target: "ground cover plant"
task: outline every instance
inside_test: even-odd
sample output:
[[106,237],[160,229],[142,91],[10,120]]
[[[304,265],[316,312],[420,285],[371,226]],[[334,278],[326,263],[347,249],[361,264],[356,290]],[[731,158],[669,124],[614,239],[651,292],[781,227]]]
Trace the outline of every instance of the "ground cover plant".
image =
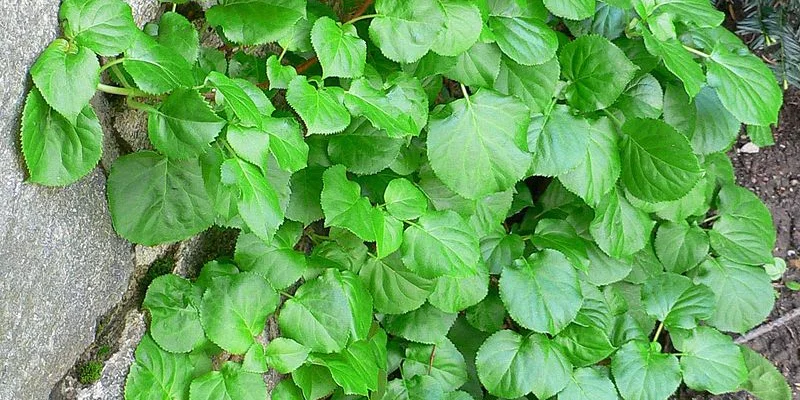
[[[94,168],[101,156],[103,132],[89,101],[97,91],[125,97],[128,106],[146,112],[151,149],[121,156],[108,176],[108,202],[115,230],[131,242],[149,245],[184,240],[216,224],[241,229],[233,258],[209,262],[193,280],[169,274],[153,279],[142,304],[150,316],[149,332],[140,344],[124,390],[127,399],[266,399],[264,373],[271,369],[288,376],[270,392],[273,399],[589,399],[662,400],[682,385],[717,394],[744,389],[765,400],[792,398],[782,375],[762,356],[733,342],[726,333],[743,333],[767,318],[775,299],[771,281],[782,274],[771,253],[776,238],[770,213],[755,195],[737,185],[726,153],[744,125],[753,140],[768,140],[783,98],[771,71],[736,36],[719,26],[725,17],[706,0],[384,0],[345,3],[342,10],[307,0],[220,0],[194,22],[174,11],[200,9],[177,5],[140,31],[134,24],[129,7],[120,0],[65,0],[60,11],[64,36],[52,42],[32,68],[33,83],[22,117],[22,147],[32,183],[55,186],[71,184]],[[210,27],[225,40],[220,47],[200,46],[199,33]],[[265,324],[276,319],[281,337],[266,338]]]

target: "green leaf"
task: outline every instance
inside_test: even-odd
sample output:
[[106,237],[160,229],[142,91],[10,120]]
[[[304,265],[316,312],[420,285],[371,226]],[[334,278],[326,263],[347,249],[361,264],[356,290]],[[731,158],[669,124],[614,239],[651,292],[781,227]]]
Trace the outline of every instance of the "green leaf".
[[578,234],[573,226],[566,220],[550,219],[545,218],[538,221],[534,234],[531,239],[532,244],[541,249],[547,248],[555,250],[565,255],[575,268],[586,270],[589,266],[589,261],[586,249],[586,243]]
[[377,390],[379,377],[381,369],[385,369],[385,366],[381,366],[375,358],[372,344],[366,341],[358,341],[353,343],[340,353],[319,356],[321,363],[327,367],[331,372],[333,378],[336,383],[343,388],[345,393],[366,396],[372,391]]
[[429,344],[436,344],[445,336],[457,318],[457,314],[453,313],[446,313],[426,303],[419,308],[406,314],[392,315],[388,315],[384,318],[383,325],[387,333],[398,336],[413,342]]
[[110,57],[123,52],[128,49],[138,30],[133,19],[131,7],[122,0],[67,0],[62,3],[59,14],[59,19],[65,21],[64,30],[66,36],[75,40],[78,45],[87,47],[100,55]]
[[492,233],[481,239],[480,247],[483,258],[492,274],[500,274],[504,267],[510,265],[517,259],[522,257],[525,246],[523,240],[519,235],[513,234],[508,235],[501,233]]
[[642,30],[644,42],[648,52],[662,59],[667,69],[678,77],[683,82],[686,93],[692,98],[698,94],[705,81],[705,77],[702,68],[694,59],[691,53],[683,47],[682,43],[677,39],[660,40],[656,38],[646,29]]
[[305,400],[302,390],[290,379],[283,379],[277,384],[270,394],[272,400]]
[[347,179],[345,166],[337,165],[327,169],[323,175],[323,189],[321,195],[321,203],[325,216],[325,225],[347,229],[365,241],[376,241],[376,235],[373,222],[379,211],[372,207],[368,199],[361,196],[361,189],[358,183],[352,182]]
[[649,243],[650,234],[655,224],[650,218],[648,214],[634,207],[622,194],[619,189],[614,189],[601,199],[595,209],[595,216],[590,225],[590,232],[597,244],[605,253],[614,258],[625,258],[637,253]]
[[159,43],[153,38],[141,32],[138,32],[129,49],[126,49],[123,64],[126,72],[131,76],[138,87],[145,92],[156,95],[163,94],[179,87],[192,88],[195,84],[191,64],[179,54],[167,47]]
[[753,143],[760,147],[765,147],[774,145],[775,141],[771,127],[767,126],[747,125],[746,127],[747,133]]
[[528,129],[527,139],[528,147],[533,154],[533,160],[531,170],[535,175],[548,176],[554,176],[574,170],[588,153],[590,141],[590,126],[587,120],[580,116],[574,116],[566,106],[558,106],[548,115],[538,115],[533,118]]
[[325,168],[310,167],[299,171],[292,176],[291,181],[291,196],[286,213],[286,218],[308,225],[315,221],[323,219],[324,215],[321,206],[321,194],[323,187],[323,182],[322,178]]
[[264,118],[262,121],[262,129],[269,134],[269,149],[280,167],[282,169],[288,172],[296,172],[306,167],[308,159],[309,149],[308,144],[304,142],[299,124],[294,118]]
[[774,365],[768,360],[756,352],[742,345],[741,349],[748,371],[748,377],[746,381],[741,387],[762,400],[790,400],[792,397],[792,391],[787,383],[786,379]]
[[697,324],[697,320],[705,320],[711,317],[714,310],[714,294],[709,287],[692,283],[691,279],[684,276],[672,273],[663,273],[647,280],[642,289],[642,302],[648,315],[655,317],[662,322],[669,328],[693,329]]
[[466,363],[463,356],[449,340],[445,338],[434,345],[412,343],[406,348],[405,357],[402,368],[402,376],[406,379],[419,375],[428,375],[433,377],[447,393],[457,390],[468,380]]
[[711,4],[702,0],[662,0],[658,1],[657,10],[653,15],[669,14],[670,17],[701,27],[717,27],[724,21],[725,15],[723,12],[719,11]]
[[770,314],[775,302],[774,289],[763,267],[742,265],[721,258],[709,259],[701,264],[695,282],[709,286],[715,297],[713,312],[707,322],[712,326],[724,331],[734,332],[743,334],[761,323]]
[[363,75],[366,58],[366,42],[359,37],[355,26],[351,24],[343,25],[327,17],[322,17],[315,22],[311,33],[311,39],[313,46],[323,70],[323,77],[334,77],[355,78]]
[[[432,114],[428,129],[428,157],[437,176],[451,189],[467,198],[478,198],[485,195],[510,189],[514,184],[525,176],[531,157],[527,151],[526,132],[529,122],[528,111],[524,105],[512,97],[507,97],[484,88],[468,98],[457,100],[448,104],[437,113]],[[464,167],[468,159],[470,163],[469,167]],[[459,132],[459,136],[452,133]]]
[[704,155],[719,152],[727,151],[736,140],[741,127],[739,121],[729,112],[723,106],[714,90],[709,87],[703,87],[694,100],[696,111],[696,126],[690,137],[695,153]]
[[443,8],[445,28],[438,35],[431,48],[434,52],[443,56],[457,56],[466,51],[476,43],[481,33],[481,27],[483,23],[479,7],[467,0],[440,0],[439,2]]
[[668,124],[658,120],[646,119],[630,119],[621,127],[625,134],[621,146],[621,156],[622,168],[621,179],[628,191],[637,198],[651,202],[660,202],[680,199],[693,189],[702,175],[697,157],[694,155],[687,139]]
[[379,312],[386,314],[403,314],[419,308],[424,302],[433,289],[433,282],[407,270],[397,258],[392,257],[383,259],[369,258],[359,271],[359,276],[364,282],[372,296],[375,309]]
[[195,235],[211,226],[215,217],[211,201],[205,188],[201,169],[197,159],[172,160],[150,151],[143,151],[121,157],[113,163],[107,185],[109,208],[116,232],[131,242],[148,245],[179,241]]
[[338,282],[342,289],[347,299],[351,314],[350,323],[350,340],[353,341],[367,339],[373,324],[373,303],[372,298],[365,285],[354,272],[345,270],[341,271],[333,269],[325,270],[324,279],[331,280]]
[[330,353],[337,352],[344,348],[350,335],[350,325],[352,316],[345,293],[339,283],[333,280],[320,277],[304,284],[297,290],[293,298],[286,301],[279,315],[278,321],[281,331],[285,337],[292,339],[316,352],[323,353]]
[[594,14],[596,1],[592,0],[545,0],[544,4],[550,12],[557,16],[570,20],[580,20],[588,18]]
[[418,399],[435,400],[445,400],[446,398],[442,388],[438,383],[435,378],[425,375],[419,375],[409,379],[395,379],[389,382],[387,388],[386,393],[383,398],[385,400],[414,400]]
[[443,311],[456,313],[464,310],[478,303],[487,295],[489,283],[489,272],[483,264],[475,275],[464,277],[442,276],[437,278],[435,286],[433,291],[429,297],[429,302],[436,307]]
[[131,367],[125,383],[125,398],[133,400],[147,400],[155,398],[163,398],[179,400],[189,400],[189,386],[192,379],[192,366],[189,356],[185,354],[178,354],[168,353],[160,348],[147,333],[137,347],[135,353],[135,362]]
[[709,249],[709,241],[705,232],[700,228],[696,226],[690,226],[685,223],[677,223],[667,222],[662,224],[658,227],[654,243],[654,248],[660,260],[669,272],[678,273],[683,273],[695,267],[707,257]]
[[617,259],[609,256],[600,249],[596,244],[593,243],[587,246],[587,252],[590,263],[585,277],[587,282],[597,286],[602,286],[621,281],[631,273],[632,264],[623,259]]
[[556,345],[543,335],[535,334],[524,336],[509,330],[504,330],[496,333],[487,339],[478,351],[476,359],[477,372],[481,382],[491,394],[506,398],[517,398],[532,392],[539,398],[549,398],[564,389],[568,383],[572,366]]
[[404,63],[412,63],[418,60],[428,52],[441,32],[446,29],[444,9],[438,0],[378,0],[375,5],[375,9],[378,16],[373,19],[369,28],[369,35],[372,40],[380,49],[384,56],[393,61]]
[[558,394],[558,400],[618,400],[618,395],[614,383],[610,380],[605,368],[590,368],[588,367],[575,369],[569,382],[563,391]]
[[309,400],[316,400],[329,395],[334,391],[337,385],[333,379],[330,372],[326,367],[318,365],[308,364],[301,367],[292,373],[292,380],[302,389],[303,397]]
[[277,56],[272,54],[267,60],[266,70],[270,86],[270,89],[287,89],[291,81],[298,75],[296,69],[290,65],[282,65]]
[[457,277],[475,275],[480,257],[478,239],[473,231],[458,214],[452,211],[430,212],[420,217],[417,223],[408,227],[405,231],[401,250],[403,262],[409,269],[426,278],[434,278],[445,275]]
[[[614,103],[623,92],[634,76],[636,67],[619,48],[601,36],[587,35],[578,38],[563,47],[559,56],[563,77],[569,82],[564,92],[569,104],[579,110],[588,112],[606,108]],[[594,6],[592,1],[592,12]]]
[[163,349],[175,353],[188,353],[205,341],[205,337],[199,314],[196,307],[195,292],[191,282],[176,275],[168,274],[155,278],[149,286],[145,297],[142,306],[148,310],[151,316],[150,331],[153,338]]
[[224,121],[213,112],[209,105],[196,90],[186,89],[177,89],[166,98],[158,109],[153,108],[149,111],[148,126],[148,134],[153,145],[162,153],[171,158],[179,159],[196,157],[208,150],[210,144],[214,140],[225,125]]
[[558,45],[557,35],[547,24],[545,20],[534,18],[493,16],[488,19],[488,25],[494,34],[497,44],[506,55],[517,63],[524,65],[540,65],[550,60],[555,56]]
[[622,94],[614,105],[615,108],[621,111],[626,118],[652,118],[657,119],[662,115],[664,95],[659,81],[650,74],[644,74],[633,80]]
[[523,259],[516,260],[514,264],[504,269],[500,281],[500,295],[511,317],[523,327],[539,332],[555,335],[574,320],[582,303],[582,296],[577,271],[563,254],[553,250],[546,249]]
[[327,134],[341,132],[350,124],[350,114],[339,98],[341,88],[315,88],[307,81],[305,76],[296,76],[289,84],[286,96],[287,101],[300,116],[305,123],[308,134]]
[[226,362],[222,367],[220,371],[211,371],[193,380],[190,389],[190,400],[232,399],[242,400],[256,400],[265,398],[267,394],[267,388],[261,374],[244,371],[239,364],[232,362]]
[[244,272],[239,274],[214,279],[204,294],[200,311],[202,323],[207,337],[217,345],[233,354],[245,354],[255,342],[255,338],[264,330],[267,318],[278,306],[279,296],[267,283],[262,277],[256,274]]
[[29,173],[28,181],[48,186],[63,186],[74,182],[87,174],[96,166],[102,155],[103,132],[97,116],[90,105],[86,106],[78,117],[74,125],[49,106],[38,90],[34,86],[28,94],[22,116],[21,140],[22,150]]
[[554,340],[563,350],[563,351],[572,364],[578,367],[584,367],[593,365],[605,359],[615,351],[616,347],[612,344],[608,335],[604,330],[599,327],[590,325],[583,326],[576,323],[567,326]]
[[275,290],[282,290],[290,286],[300,279],[307,267],[306,254],[294,250],[295,245],[299,242],[303,229],[302,223],[284,222],[270,243],[266,243],[257,236],[251,233],[241,233],[237,241],[234,258],[238,266],[244,271],[251,271],[263,276]]
[[544,113],[552,100],[560,73],[560,68],[557,56],[540,65],[528,66],[519,64],[508,58],[504,57],[500,65],[499,73],[492,87],[499,92],[504,94],[516,96],[526,104],[532,113]]
[[222,166],[222,181],[225,185],[232,186],[236,189],[236,202],[239,214],[247,225],[251,232],[267,243],[271,240],[284,218],[284,212],[277,193],[274,187],[256,167],[237,158],[225,160]]
[[199,52],[199,33],[187,18],[175,12],[167,12],[162,15],[158,27],[158,35],[156,39],[159,43],[169,48],[178,53],[192,65],[197,61]]
[[307,359],[311,350],[291,339],[283,337],[278,337],[270,340],[265,349],[265,353],[267,364],[281,374],[287,374],[292,372],[301,366]]
[[743,55],[731,52],[720,45],[714,49],[708,64],[708,85],[716,89],[722,104],[740,121],[747,124],[760,125],[768,125],[776,123],[783,100],[782,92],[769,68],[757,57],[752,54]]
[[673,355],[660,353],[660,345],[637,341],[633,341],[626,344],[612,357],[611,368],[612,374],[618,390],[625,400],[665,400],[677,390],[681,380],[681,373],[678,359]]
[[427,199],[422,191],[410,181],[404,178],[400,178],[391,181],[387,186],[384,195],[385,203],[387,211],[398,219],[405,220],[412,220],[417,218],[426,213],[428,205]]
[[719,218],[713,223],[713,228],[709,233],[712,248],[721,256],[737,263],[752,265],[760,265],[768,263],[772,260],[772,250],[775,244],[776,236],[771,215],[769,211],[759,198],[747,189],[733,185],[726,185],[719,192]]
[[216,71],[212,71],[206,79],[206,83],[215,88],[223,97],[225,106],[236,115],[243,126],[250,127],[261,127],[263,117],[258,107],[254,101],[249,95],[236,81]]
[[270,157],[269,146],[270,136],[257,128],[250,128],[232,124],[228,126],[225,138],[228,143],[238,157],[260,168],[260,170],[265,171]]
[[444,73],[444,75],[465,85],[485,87],[492,87],[495,80],[498,76],[500,72],[502,53],[497,44],[477,41],[470,49],[456,57],[455,64]]
[[391,254],[400,249],[403,239],[403,230],[404,226],[403,222],[384,211],[380,210],[376,210],[373,214],[373,224],[375,233],[377,253],[377,258],[383,258]]
[[277,41],[289,35],[296,22],[306,16],[306,2],[302,0],[221,0],[218,4],[206,11],[206,17],[209,23],[213,26],[221,27],[226,38],[234,42],[245,45],[263,44]]
[[[575,167],[564,173],[558,175],[559,181],[569,190],[581,197],[587,204],[594,205],[600,203],[609,192],[613,190],[620,175],[621,163],[618,148],[619,137],[611,121],[604,117],[589,123],[587,150],[582,160]],[[559,152],[550,157],[560,158],[563,153]]]
[[[384,130],[390,137],[399,137],[417,135],[422,127],[417,125],[412,116],[394,104],[397,100],[395,95],[395,101],[385,93],[372,87],[364,77],[354,81],[345,96],[345,104],[353,115],[366,117],[376,129]],[[414,94],[422,96],[421,90]],[[424,105],[423,109],[428,108]]]
[[34,82],[40,93],[50,106],[68,120],[71,125],[76,125],[78,117],[87,106],[94,95],[99,83],[100,65],[95,54],[85,47],[74,47],[64,39],[57,39],[49,45],[32,66],[30,71]]
[[496,288],[490,286],[487,296],[481,302],[467,309],[465,315],[466,319],[471,326],[481,331],[492,333],[500,330],[505,322],[506,313],[504,305]]
[[735,344],[730,336],[725,335],[710,327],[701,326],[691,331],[683,331],[669,332],[677,350],[683,353],[680,359],[681,368],[684,381],[689,388],[700,391],[705,391],[715,394],[719,394],[736,391],[747,378],[748,372],[745,361],[739,346]]

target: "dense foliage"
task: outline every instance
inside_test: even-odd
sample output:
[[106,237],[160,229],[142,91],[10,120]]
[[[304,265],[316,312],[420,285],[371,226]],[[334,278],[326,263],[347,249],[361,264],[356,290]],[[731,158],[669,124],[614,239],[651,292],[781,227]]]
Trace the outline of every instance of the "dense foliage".
[[[341,11],[312,0],[220,0],[193,22],[173,10],[139,31],[123,0],[64,0],[60,14],[65,34],[46,49],[32,69],[33,87],[23,111],[22,146],[32,183],[66,186],[89,172],[101,158],[103,131],[89,101],[97,90],[126,97],[129,106],[147,113],[151,150],[124,155],[113,164],[108,181],[109,207],[117,233],[132,242],[149,245],[186,239],[216,224],[241,229],[233,258],[209,262],[194,280],[166,274],[152,281],[143,304],[150,316],[150,331],[138,347],[125,390],[127,399],[264,399],[268,392],[261,374],[271,369],[289,375],[271,393],[273,399],[416,399],[445,400],[517,398],[664,400],[683,384],[694,390],[722,393],[744,389],[764,399],[790,399],[790,391],[779,372],[757,353],[736,344],[725,332],[743,333],[765,320],[774,303],[774,232],[770,213],[755,195],[735,184],[732,167],[724,153],[735,141],[743,123],[755,141],[771,138],[770,124],[776,123],[783,96],[769,69],[733,34],[720,27],[724,17],[706,0],[385,0],[348,4]],[[219,48],[199,45],[209,26],[225,39]],[[282,336],[266,341],[265,324],[274,317]],[[104,72],[115,84],[99,83]]]

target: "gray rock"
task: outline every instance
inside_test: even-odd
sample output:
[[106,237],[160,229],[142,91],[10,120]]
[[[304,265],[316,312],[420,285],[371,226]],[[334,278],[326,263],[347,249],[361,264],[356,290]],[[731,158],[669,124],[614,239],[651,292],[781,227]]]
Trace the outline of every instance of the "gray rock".
[[[119,301],[127,286],[133,266],[133,247],[117,236],[112,228],[105,200],[105,178],[101,170],[97,169],[77,183],[66,188],[48,188],[24,183],[25,173],[19,147],[19,116],[30,81],[28,71],[31,64],[57,33],[58,0],[0,1],[0,71],[0,167],[0,296],[0,399],[46,399],[51,388],[72,366],[76,359],[93,340],[96,320]],[[158,0],[132,0],[139,23],[149,19],[159,7]]]

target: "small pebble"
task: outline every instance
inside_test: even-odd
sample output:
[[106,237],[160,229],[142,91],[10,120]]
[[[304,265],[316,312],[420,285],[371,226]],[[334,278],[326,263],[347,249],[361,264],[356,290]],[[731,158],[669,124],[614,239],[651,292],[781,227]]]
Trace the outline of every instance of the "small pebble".
[[742,146],[739,150],[740,153],[752,154],[760,152],[760,148],[751,142],[749,142]]

